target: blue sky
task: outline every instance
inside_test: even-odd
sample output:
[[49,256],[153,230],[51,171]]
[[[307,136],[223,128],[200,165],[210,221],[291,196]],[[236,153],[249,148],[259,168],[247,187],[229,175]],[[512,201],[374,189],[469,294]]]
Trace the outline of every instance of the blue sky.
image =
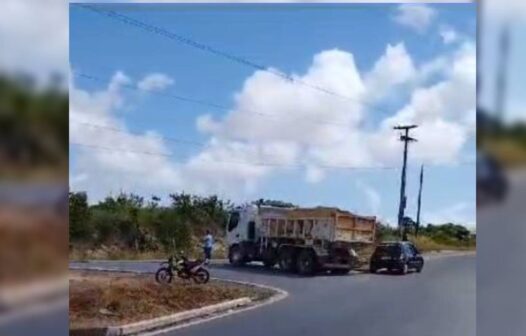
[[[70,5],[71,134],[70,179],[72,190],[87,190],[92,201],[119,191],[165,196],[171,192],[215,193],[239,202],[264,198],[281,199],[301,205],[332,205],[394,221],[397,211],[402,148],[389,125],[399,122],[417,122],[423,125],[415,135],[421,140],[410,148],[408,178],[408,215],[415,214],[419,164],[426,163],[426,172],[422,214],[424,221],[456,221],[468,225],[475,225],[475,181],[474,150],[474,89],[471,76],[474,56],[474,39],[476,28],[476,9],[474,5],[460,4],[427,6],[367,5],[166,5],[126,4],[99,7],[105,10],[112,10],[274,69],[349,98],[343,99],[275,76],[126,24],[75,5]],[[227,110],[175,100],[171,95],[177,95],[225,106]],[[202,143],[206,146],[176,143],[168,138]],[[86,74],[100,79],[95,81],[78,75]],[[258,165],[270,162],[276,165],[271,167]]]

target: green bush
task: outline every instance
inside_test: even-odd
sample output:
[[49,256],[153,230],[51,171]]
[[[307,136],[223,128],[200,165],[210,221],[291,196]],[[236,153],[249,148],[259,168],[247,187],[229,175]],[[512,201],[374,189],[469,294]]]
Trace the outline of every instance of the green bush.
[[90,212],[88,206],[87,194],[83,192],[74,193],[70,192],[69,195],[69,231],[70,241],[73,242],[90,240],[93,232],[90,221]]

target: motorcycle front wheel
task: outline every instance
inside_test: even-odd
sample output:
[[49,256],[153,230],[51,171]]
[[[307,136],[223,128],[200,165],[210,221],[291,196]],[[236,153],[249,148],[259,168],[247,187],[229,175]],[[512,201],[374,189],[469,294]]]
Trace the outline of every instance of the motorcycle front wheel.
[[197,270],[193,277],[194,282],[198,284],[204,284],[208,282],[210,277],[209,273],[206,269],[202,268],[198,270]]
[[156,281],[159,283],[167,284],[171,283],[173,276],[173,275],[170,269],[166,267],[162,267],[156,272],[155,277]]

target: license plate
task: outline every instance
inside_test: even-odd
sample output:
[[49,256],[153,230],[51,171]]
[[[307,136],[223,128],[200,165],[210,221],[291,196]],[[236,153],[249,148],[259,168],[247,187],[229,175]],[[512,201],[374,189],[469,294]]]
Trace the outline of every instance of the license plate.
[[391,258],[387,256],[383,256],[382,258],[381,256],[381,260],[390,260]]

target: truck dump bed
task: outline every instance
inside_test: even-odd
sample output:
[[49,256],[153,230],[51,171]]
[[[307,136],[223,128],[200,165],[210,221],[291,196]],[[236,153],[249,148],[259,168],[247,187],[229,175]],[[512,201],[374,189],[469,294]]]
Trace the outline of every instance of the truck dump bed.
[[376,226],[376,218],[357,215],[350,212],[341,210],[336,208],[327,208],[319,207],[317,208],[304,208],[284,209],[268,208],[260,210],[261,223],[258,223],[260,236],[268,238],[284,238],[314,240],[320,240],[350,242],[359,242],[370,243],[374,242]]

